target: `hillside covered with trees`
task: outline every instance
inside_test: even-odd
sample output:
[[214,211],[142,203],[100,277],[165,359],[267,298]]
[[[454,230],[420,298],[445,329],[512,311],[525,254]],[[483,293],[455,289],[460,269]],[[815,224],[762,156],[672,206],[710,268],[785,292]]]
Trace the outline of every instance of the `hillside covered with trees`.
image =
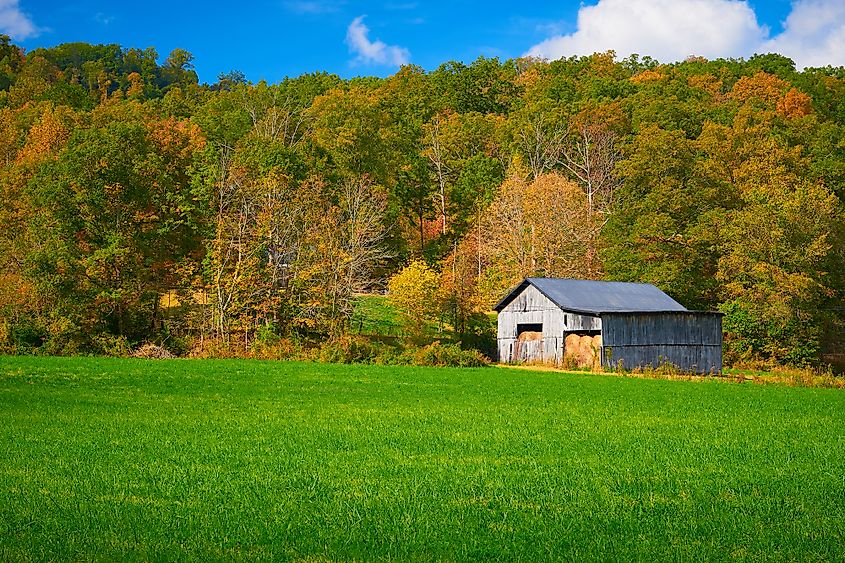
[[471,341],[493,303],[526,275],[650,282],[690,308],[723,310],[728,360],[813,365],[841,352],[845,314],[845,68],[796,69],[792,61],[773,53],[740,60],[690,59],[671,65],[636,56],[617,62],[612,52],[552,61],[479,59],[469,65],[451,61],[430,72],[409,65],[387,78],[341,78],[320,72],[287,79],[278,84],[249,84],[237,70],[221,76],[216,84],[199,84],[190,53],[176,49],[160,65],[157,51],[76,43],[26,53],[0,35],[0,346],[5,352],[101,353],[146,342],[180,342],[186,350],[210,342],[237,350],[265,337],[327,339],[347,333],[357,294],[393,286],[406,288],[421,309],[408,312],[417,328],[437,317]]

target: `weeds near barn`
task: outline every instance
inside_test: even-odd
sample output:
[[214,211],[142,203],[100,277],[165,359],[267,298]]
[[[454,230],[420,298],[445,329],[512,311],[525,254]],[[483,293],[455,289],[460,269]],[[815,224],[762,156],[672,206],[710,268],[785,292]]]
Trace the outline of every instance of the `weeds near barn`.
[[834,374],[829,366],[818,368],[801,368],[776,366],[766,370],[742,369],[726,369],[728,376],[743,381],[766,384],[782,384],[794,387],[809,387],[845,389],[845,376]]
[[613,369],[578,367],[566,362],[561,366],[540,362],[523,362],[518,364],[510,364],[503,367],[532,370],[563,373],[600,375],[631,378],[705,382],[710,381],[718,381],[730,383],[751,383],[769,385],[782,385],[794,387],[845,389],[845,375],[835,375],[829,366],[818,368],[803,368],[775,366],[767,370],[757,369],[725,368],[722,373],[701,374],[684,372],[671,363],[662,363],[657,367],[648,366],[629,369],[620,366]]

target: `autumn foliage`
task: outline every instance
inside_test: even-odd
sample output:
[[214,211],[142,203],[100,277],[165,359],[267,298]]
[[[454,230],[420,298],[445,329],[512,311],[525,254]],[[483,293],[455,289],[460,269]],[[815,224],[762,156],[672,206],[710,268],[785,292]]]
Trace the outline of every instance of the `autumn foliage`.
[[387,78],[342,79],[322,72],[287,79],[278,84],[248,83],[240,72],[227,73],[216,84],[199,84],[188,52],[176,49],[159,65],[156,50],[70,43],[25,54],[0,35],[0,349],[11,352],[70,353],[120,353],[149,341],[186,353],[191,347],[235,354],[281,339],[341,342],[348,335],[357,295],[387,289],[409,335],[420,340],[446,330],[464,344],[490,338],[489,307],[524,276],[553,276],[650,282],[690,308],[724,311],[729,362],[811,364],[826,361],[845,345],[845,70],[838,68],[796,70],[792,61],[777,55],[710,61],[696,56],[672,65],[636,56],[620,61],[611,52],[554,61],[480,59],[470,64],[450,62],[430,72],[408,65]]

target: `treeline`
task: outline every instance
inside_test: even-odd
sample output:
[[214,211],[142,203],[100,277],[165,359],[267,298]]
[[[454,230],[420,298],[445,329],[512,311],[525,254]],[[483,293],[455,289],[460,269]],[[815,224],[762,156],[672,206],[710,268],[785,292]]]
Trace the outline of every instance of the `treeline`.
[[431,72],[407,65],[391,77],[342,79],[324,72],[286,79],[278,84],[250,84],[235,70],[212,84],[198,84],[190,53],[175,49],[160,66],[156,51],[76,43],[26,53],[0,36],[0,343],[5,351],[99,352],[149,341],[244,346],[262,334],[320,339],[347,333],[357,293],[384,288],[396,274],[411,294],[431,297],[406,316],[422,327],[427,316],[438,316],[466,341],[489,325],[483,315],[506,290],[527,274],[652,282],[690,308],[724,310],[729,360],[813,364],[840,350],[845,309],[845,68],[795,70],[794,62],[777,54],[713,61],[695,58],[671,65],[636,56],[617,62],[611,52],[555,61],[479,59],[468,65],[452,61]]

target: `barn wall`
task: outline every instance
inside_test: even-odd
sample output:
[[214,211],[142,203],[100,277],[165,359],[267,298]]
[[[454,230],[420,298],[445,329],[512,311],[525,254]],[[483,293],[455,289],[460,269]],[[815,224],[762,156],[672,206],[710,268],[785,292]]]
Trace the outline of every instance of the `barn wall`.
[[561,362],[563,353],[565,333],[569,331],[601,331],[601,318],[563,311],[532,285],[529,285],[498,314],[498,332],[497,337],[499,361],[506,362],[514,361],[513,355],[517,337],[517,324],[543,323],[542,357],[531,358],[532,360],[550,362]]
[[603,337],[603,366],[610,368],[622,367],[627,368],[651,366],[655,367],[664,363],[671,363],[683,370],[702,373],[719,373],[722,368],[722,319],[719,313],[685,312],[639,313],[607,313],[602,315]]

